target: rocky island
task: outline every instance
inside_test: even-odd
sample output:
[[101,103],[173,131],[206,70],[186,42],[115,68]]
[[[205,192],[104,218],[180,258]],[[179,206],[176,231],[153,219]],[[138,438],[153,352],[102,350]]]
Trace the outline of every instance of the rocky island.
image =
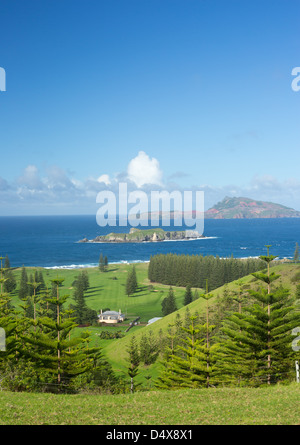
[[205,219],[232,219],[255,218],[300,218],[300,212],[288,207],[276,203],[254,200],[249,198],[237,197],[229,198],[231,197],[225,197],[224,199],[205,212]]
[[198,235],[200,234],[196,231],[191,230],[175,231],[166,231],[160,228],[156,228],[143,230],[135,228],[131,228],[129,233],[110,233],[106,235],[102,235],[90,240],[86,238],[79,241],[81,243],[107,243],[111,242],[116,243],[144,242],[155,242],[164,241],[197,239],[202,238],[206,238],[202,235]]
[[164,212],[162,211],[145,213],[141,215],[141,219],[149,220],[153,217],[157,219],[158,218],[170,217],[171,220],[186,218],[187,220],[196,218],[201,219],[204,215],[204,220],[209,219],[238,219],[261,218],[300,218],[300,212],[294,209],[277,203],[255,200],[243,197],[230,197],[226,196],[225,198],[203,213],[195,211],[196,210],[185,212],[180,211]]

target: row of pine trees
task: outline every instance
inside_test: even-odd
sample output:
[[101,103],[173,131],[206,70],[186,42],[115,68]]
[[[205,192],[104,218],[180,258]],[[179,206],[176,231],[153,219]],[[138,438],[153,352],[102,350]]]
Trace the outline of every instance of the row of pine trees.
[[187,287],[188,286],[205,289],[208,280],[208,290],[210,291],[235,280],[264,268],[265,264],[261,259],[249,258],[244,260],[232,258],[222,259],[219,257],[196,255],[159,254],[151,257],[148,270],[148,277],[151,282],[158,282],[166,285]]

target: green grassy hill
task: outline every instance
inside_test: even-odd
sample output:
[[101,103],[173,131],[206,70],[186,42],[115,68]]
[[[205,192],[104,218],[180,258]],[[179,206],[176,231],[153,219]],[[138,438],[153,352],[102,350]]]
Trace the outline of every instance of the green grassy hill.
[[[147,276],[148,266],[147,262],[135,264],[139,288],[134,296],[128,297],[125,292],[125,285],[128,272],[131,266],[127,264],[117,265],[110,265],[108,271],[101,273],[98,268],[87,268],[90,283],[90,287],[86,293],[86,302],[89,307],[98,311],[105,308],[118,311],[119,309],[128,316],[128,320],[115,326],[75,328],[74,336],[82,329],[88,330],[92,334],[93,344],[102,347],[104,355],[112,365],[115,371],[125,373],[127,364],[127,350],[131,337],[135,336],[138,344],[144,333],[151,331],[156,337],[161,332],[166,333],[169,325],[175,321],[177,313],[184,319],[187,307],[183,303],[185,288],[173,286],[178,310],[148,326],[146,324],[151,318],[162,317],[161,308],[161,302],[168,295],[169,286],[156,283],[150,283]],[[279,263],[271,269],[282,276],[276,283],[289,288],[291,292],[295,291],[296,284],[300,283],[300,266],[292,263]],[[60,293],[71,295],[68,304],[72,302],[73,288],[72,284],[79,272],[78,270],[56,270],[51,269],[43,271],[46,283],[59,276],[65,279]],[[122,330],[125,335],[122,339],[100,340],[98,335],[101,330]],[[154,378],[157,374],[160,364],[158,360],[154,365],[141,367],[140,371],[139,380],[144,380],[144,376],[150,373]],[[191,314],[195,312],[204,313],[206,302],[200,298],[187,305]],[[224,290],[223,286],[211,292],[214,296],[209,303],[211,310],[216,304],[218,295],[222,296]],[[240,279],[242,284],[253,287],[258,285],[252,275]],[[140,324],[132,328],[129,332],[125,333],[129,322],[136,318],[140,316]],[[229,291],[238,289],[237,281],[225,285]],[[16,289],[13,295],[13,302],[17,307],[20,303]],[[20,269],[14,272],[18,281],[20,274]],[[27,269],[28,275],[35,270]]]
[[[114,368],[121,371],[125,369],[126,365],[127,355],[126,351],[132,335],[136,337],[137,342],[139,342],[143,333],[147,332],[151,330],[154,335],[158,336],[160,331],[166,333],[168,326],[174,322],[178,313],[184,318],[187,307],[192,315],[195,312],[204,313],[206,306],[206,302],[200,298],[194,301],[187,306],[183,306],[182,302],[185,289],[173,287],[175,294],[182,295],[179,299],[177,295],[177,301],[181,303],[181,307],[175,312],[148,326],[143,327],[143,329],[132,328],[124,338],[119,339],[104,346],[104,353],[112,364]],[[291,293],[295,292],[296,285],[300,283],[300,265],[289,263],[280,263],[272,267],[272,271],[281,275],[280,279],[276,283],[277,285],[281,284],[290,289]],[[212,310],[216,304],[218,296],[222,296],[226,285],[228,292],[238,290],[238,283],[235,281],[210,292],[214,296],[209,302],[209,306]],[[251,274],[239,280],[242,285],[246,285],[253,289],[258,285],[256,280]],[[149,367],[141,368],[141,377],[151,371],[155,377],[160,363],[156,363]]]

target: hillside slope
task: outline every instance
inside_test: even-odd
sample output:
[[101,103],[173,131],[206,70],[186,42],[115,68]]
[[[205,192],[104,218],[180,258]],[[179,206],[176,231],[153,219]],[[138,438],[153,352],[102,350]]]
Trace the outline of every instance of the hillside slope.
[[[127,349],[129,346],[131,338],[134,334],[138,345],[143,334],[147,334],[150,330],[154,336],[158,337],[161,332],[166,335],[169,325],[174,323],[178,313],[183,320],[188,307],[191,315],[196,312],[200,314],[205,312],[206,308],[206,303],[204,299],[200,298],[187,305],[182,307],[175,312],[166,316],[152,324],[139,329],[132,328],[126,336],[111,343],[104,347],[103,352],[110,362],[115,370],[125,372],[128,365],[127,360]],[[280,279],[276,283],[290,289],[291,294],[295,293],[296,285],[300,282],[295,280],[296,274],[300,275],[300,266],[292,263],[280,263],[272,267],[272,271],[281,275]],[[237,280],[210,292],[214,296],[209,302],[210,308],[216,307],[217,297],[222,296],[226,286],[228,291],[238,291],[238,285]],[[148,367],[141,367],[140,372],[140,378],[149,373],[156,375],[160,366],[159,361]],[[246,285],[250,288],[256,287],[258,283],[251,274],[238,280],[242,285]]]

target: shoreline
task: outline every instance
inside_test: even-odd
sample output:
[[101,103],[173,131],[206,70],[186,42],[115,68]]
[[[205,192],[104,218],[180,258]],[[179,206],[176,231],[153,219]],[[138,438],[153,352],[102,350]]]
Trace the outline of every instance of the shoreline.
[[75,243],[82,244],[139,244],[152,243],[169,242],[190,241],[194,241],[212,239],[216,239],[219,237],[215,236],[210,236],[208,237],[204,236],[200,236],[202,237],[194,238],[172,239],[166,239],[153,241],[149,240],[145,241],[146,240],[137,241],[139,240],[111,241],[107,240],[101,241],[90,240],[84,241],[80,240]]
[[202,239],[206,238],[201,232],[201,234],[196,230],[177,230],[173,231],[167,230],[167,231],[161,228],[140,229],[132,227],[128,233],[125,232],[117,233],[112,232],[108,234],[104,235],[99,235],[92,239],[84,238],[78,241],[78,243],[114,243],[118,244],[137,243],[169,241],[192,240]]
[[[85,269],[89,268],[90,269],[94,268],[98,268],[98,263],[88,263],[86,264],[75,264],[67,265],[45,266],[25,266],[25,268],[39,268],[49,270],[66,270]],[[107,265],[122,265],[141,264],[145,264],[150,262],[150,260],[122,260],[118,261],[112,261]],[[286,263],[292,262],[293,256],[289,257],[276,257],[275,261],[283,263],[288,262]],[[248,256],[246,257],[236,257],[233,259],[241,260],[254,259],[258,259],[260,256]],[[227,257],[220,257],[220,260],[225,259],[223,260],[230,259]],[[21,268],[22,266],[18,267]]]
[[[92,263],[94,264],[90,264],[82,265],[83,264],[77,265],[73,264],[71,265],[51,266],[40,266],[41,268],[49,270],[57,270],[55,269],[68,270],[80,269],[89,268],[98,268],[98,264]],[[120,260],[122,261],[115,261],[109,262],[108,266],[109,265],[124,265],[131,264],[148,263],[151,261],[149,260],[134,260],[130,261],[124,260]],[[31,267],[39,267],[37,266],[28,266]]]

